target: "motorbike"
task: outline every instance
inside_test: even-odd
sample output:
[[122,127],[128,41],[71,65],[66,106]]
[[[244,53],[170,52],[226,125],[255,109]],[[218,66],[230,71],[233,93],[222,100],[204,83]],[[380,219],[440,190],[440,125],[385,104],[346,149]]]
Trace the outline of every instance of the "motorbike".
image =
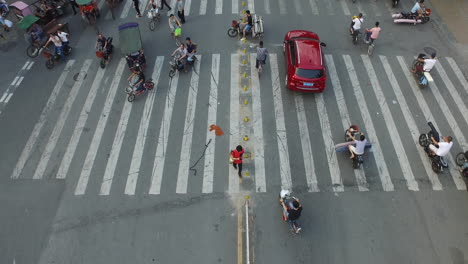
[[396,13],[392,14],[392,18],[394,19],[394,23],[398,24],[402,23],[413,24],[422,24],[427,23],[430,19],[431,9],[425,7],[419,17],[416,15],[410,12],[404,12]]
[[69,56],[71,53],[72,49],[70,46],[66,45],[64,45],[62,49],[62,53],[64,54],[56,54],[58,53],[52,54],[47,48],[43,50],[42,54],[46,59],[46,60],[45,64],[47,69],[52,69],[56,63],[60,61],[64,56]]
[[[255,14],[252,14],[253,18],[252,19],[253,25],[249,33],[250,34],[255,38],[262,38],[264,34],[263,21],[263,17]],[[241,28],[240,23],[243,21],[239,20],[232,20],[231,25],[232,26],[228,29],[227,34],[231,37],[242,36],[243,34],[243,28]]]
[[445,156],[440,157],[442,156],[433,155],[430,150],[429,146],[432,142],[432,136],[438,143],[442,138],[438,132],[432,123],[433,122],[428,122],[428,126],[432,129],[426,134],[422,133],[419,137],[419,143],[424,149],[428,157],[430,158],[431,162],[432,170],[437,173],[443,172],[443,168],[448,168],[448,164],[447,160]]
[[130,71],[135,72],[138,70],[139,71],[141,71],[145,68],[146,64],[145,57],[143,56],[134,56],[128,55],[126,56],[125,57],[127,62],[128,68],[129,66]]
[[468,178],[468,168],[463,168],[465,164],[468,164],[468,151],[464,152],[461,152],[457,154],[456,159],[456,163],[459,167],[459,170],[463,176]]
[[154,83],[152,79],[151,78],[147,80],[142,84],[144,89],[137,92],[136,89],[136,88],[132,81],[129,82],[129,86],[126,88],[126,92],[128,95],[127,99],[129,103],[130,102],[133,102],[137,96],[147,91],[149,91],[153,89],[154,87]]
[[419,60],[421,59],[425,59],[428,57],[424,54],[422,53],[418,55],[418,57],[413,61],[412,66],[412,70],[417,80],[419,86],[424,87],[426,87],[429,83],[434,81],[430,73],[431,72],[425,71],[423,70],[424,62]]
[[[280,200],[279,203],[281,207],[282,213],[282,219],[290,225],[290,229],[294,232],[292,233],[298,234],[301,229],[302,229],[300,225],[297,220],[292,222],[288,222],[288,219],[287,213],[282,206],[281,201],[283,201],[287,208],[288,209],[294,208],[293,207],[293,201],[297,200],[297,198],[291,195],[290,191],[286,190],[281,190],[279,196]],[[294,230],[298,230],[295,233]]]
[[176,71],[180,71],[179,72],[186,69],[185,67],[189,66],[193,68],[191,69],[194,69],[194,64],[197,59],[196,55],[192,56],[193,60],[191,61],[185,59],[182,61],[181,61],[176,57],[172,57],[174,58],[170,61],[169,62],[170,66],[169,77],[171,78],[175,75]]
[[106,65],[110,59],[110,55],[112,54],[113,50],[112,39],[113,41],[112,37],[108,37],[107,39],[107,43],[108,43],[105,49],[101,47],[100,46],[96,52],[96,56],[101,59],[100,62],[100,67],[104,69]]
[[[359,138],[360,137],[362,133],[361,133],[356,125],[351,125],[350,128],[346,129],[345,132],[345,141],[348,142],[353,141],[352,136],[355,138]],[[362,154],[355,154],[353,159],[352,160],[352,164],[354,169],[358,169],[364,162],[364,156],[363,158],[364,153]]]

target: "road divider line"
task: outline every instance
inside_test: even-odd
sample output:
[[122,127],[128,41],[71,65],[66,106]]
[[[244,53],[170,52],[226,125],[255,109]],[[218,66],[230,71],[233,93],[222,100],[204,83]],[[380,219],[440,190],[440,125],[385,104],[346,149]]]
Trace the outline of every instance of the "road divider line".
[[[220,66],[220,54],[212,54],[212,63],[210,81],[210,88],[208,108],[208,114],[207,123],[210,127],[212,124],[216,124],[218,97],[219,76]],[[211,139],[211,144],[207,147],[205,157],[204,163],[202,193],[213,193],[214,164],[215,156],[216,136],[213,131],[207,130],[207,134],[206,139],[208,143]]]
[[30,63],[32,62],[28,60],[28,62],[27,60],[22,68],[22,70],[26,70],[29,65],[29,63]]
[[0,99],[0,102],[4,102],[4,101],[8,95],[8,91],[7,93],[6,91]]
[[35,62],[33,61],[31,61],[27,68],[27,70],[30,70],[32,66],[33,66]]
[[15,85],[19,78],[19,76],[16,76],[10,85],[13,86]]
[[[379,56],[391,85],[399,103],[404,117],[409,128],[413,139],[418,139],[420,134],[417,127],[416,122],[413,117],[406,101],[405,97],[402,92],[397,80],[386,57],[384,56]],[[442,190],[442,186],[437,175],[433,172],[429,166],[424,166],[426,173],[430,180],[432,185],[432,190]],[[421,160],[424,162],[427,158],[423,148],[416,146],[418,152]]]
[[111,109],[122,75],[123,71],[125,67],[126,63],[125,59],[121,59],[119,63],[115,74],[109,90],[95,131],[92,139],[84,162],[82,168],[78,182],[75,189],[75,195],[82,195],[85,193],[89,180],[90,175],[92,170],[101,141],[110,113]]
[[[240,107],[239,103],[240,99],[240,77],[239,73],[240,57],[238,54],[231,54],[231,70],[230,97],[230,131],[229,146],[228,154],[235,147],[240,144],[240,123],[239,115]],[[231,166],[233,165],[228,164],[229,169],[228,192],[231,193],[235,193],[239,192],[239,178],[236,170]]]
[[[178,169],[178,173],[176,189],[176,193],[187,193],[188,184],[189,168],[191,153],[193,134],[197,101],[199,78],[199,74],[192,69],[192,74],[190,84],[185,117],[184,131],[182,141],[181,151]],[[197,59],[195,62],[195,68],[200,70],[200,65],[202,57],[201,55],[197,55]]]
[[266,192],[266,180],[265,169],[263,131],[263,124],[261,104],[261,94],[260,92],[261,88],[258,73],[255,67],[256,61],[256,53],[250,53],[251,68],[251,75],[252,85],[251,89],[252,95],[253,133],[253,138],[254,152],[253,159],[255,163],[255,176],[256,192]]
[[[341,119],[343,128],[343,131],[353,124],[349,116],[349,113],[343,93],[341,85],[332,55],[328,54],[324,56],[326,56],[326,61],[335,96],[340,114]],[[359,169],[354,171],[356,178],[356,182],[358,186],[358,191],[369,191],[367,182],[364,170]]]
[[125,188],[125,194],[130,195],[134,195],[135,193],[138,178],[142,161],[149,125],[150,122],[154,104],[154,102],[159,85],[158,85],[162,67],[163,67],[164,57],[162,56],[158,56],[155,62],[155,65],[152,77],[154,84],[154,90],[149,92],[148,93],[148,97],[145,102],[143,113],[141,118],[136,141],[135,146],[132,157]]
[[283,104],[281,92],[282,91],[280,83],[277,58],[277,54],[270,54],[270,63],[272,83],[273,95],[273,100],[275,112],[276,130],[278,149],[279,160],[282,189],[291,190],[292,186],[288,145],[287,138]]
[[149,194],[154,194],[152,195],[160,194],[165,162],[165,158],[167,153],[167,147],[171,126],[171,120],[173,112],[177,90],[179,75],[178,71],[176,71],[175,75],[170,79],[169,84],[170,88],[166,97],[165,107],[160,129],[159,134],[156,151],[153,169],[152,172],[151,184]]
[[447,57],[446,59],[460,82],[464,88],[465,92],[468,93],[468,83],[464,76],[462,72],[452,57]]
[[298,119],[299,132],[301,141],[304,164],[305,174],[308,186],[308,192],[319,192],[318,182],[315,171],[314,159],[311,144],[309,132],[307,119],[302,94],[296,93],[294,95],[297,115]]
[[373,89],[380,106],[386,124],[390,135],[392,135],[390,138],[393,144],[396,151],[397,155],[403,174],[403,175],[406,180],[408,189],[414,191],[419,191],[418,183],[416,181],[409,162],[406,152],[402,144],[401,138],[396,128],[397,127],[394,120],[391,112],[386,101],[385,95],[383,93],[375,72],[375,71],[369,58],[367,55],[360,55],[363,61],[369,77]]
[[374,125],[368,108],[365,99],[364,95],[357,77],[355,69],[352,63],[351,57],[348,55],[342,55],[354,90],[354,92],[357,102],[360,102],[359,106],[364,123],[367,131],[366,131],[372,141],[372,145],[374,157],[381,181],[382,186],[384,191],[394,191],[394,186],[391,180],[386,163],[385,164],[384,158],[379,140],[379,138],[376,133]]
[[[397,56],[397,59],[408,82],[421,110],[425,117],[425,123],[430,120],[437,129],[442,127],[438,126],[436,120],[433,116],[431,110],[427,104],[421,91],[421,90],[417,84],[413,75],[410,71],[403,57],[401,56]],[[455,160],[451,154],[449,154],[448,159],[450,163],[449,170],[453,180],[458,190],[466,190],[467,188],[465,183],[453,162]],[[437,96],[442,96],[438,92],[437,88],[434,83],[431,83],[432,88],[431,91],[438,93],[434,95],[438,101],[438,103],[442,110],[449,124],[449,125],[453,125],[449,122],[453,122],[446,117],[446,113],[449,113],[448,108],[446,104],[442,99],[441,103]],[[455,136],[459,142],[463,141],[464,137],[461,133],[459,129],[455,130],[452,126],[452,130],[455,134]],[[445,132],[439,130],[442,134]],[[428,166],[429,162],[424,165]],[[463,142],[460,144],[463,145]],[[443,105],[440,104],[443,103]]]
[[[42,179],[45,172],[50,159],[57,144],[61,134],[66,121],[68,118],[72,107],[85,79],[84,75],[79,75],[80,78],[74,83],[62,109],[61,109],[59,117],[47,142],[41,156],[40,161],[33,175],[33,179]],[[80,73],[87,73],[91,64],[92,60],[88,58],[84,63],[80,70]]]
[[4,102],[5,104],[9,102],[9,101],[13,95],[13,93],[9,93],[7,97]]
[[56,176],[56,178],[60,179],[64,179],[68,173],[69,168],[75,153],[82,133],[84,129],[90,112],[98,90],[99,90],[106,69],[99,68],[95,77],[92,85],[90,89],[84,105],[82,109],[78,120],[75,126],[74,131],[70,140],[68,144]]
[[40,132],[46,121],[48,115],[55,103],[57,96],[62,88],[68,74],[75,61],[76,60],[69,60],[66,65],[55,86],[39,118],[39,120],[34,127],[32,133],[27,142],[22,152],[11,176],[11,178],[15,179],[19,178],[26,163],[29,158],[34,147],[36,143]]
[[24,78],[25,77],[21,76],[15,86],[18,87],[20,85]]

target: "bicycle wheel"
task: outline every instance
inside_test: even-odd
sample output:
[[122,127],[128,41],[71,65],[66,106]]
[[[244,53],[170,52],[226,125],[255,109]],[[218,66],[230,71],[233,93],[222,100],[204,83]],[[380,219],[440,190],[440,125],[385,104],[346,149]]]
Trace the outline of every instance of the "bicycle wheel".
[[128,99],[127,97],[128,102],[133,102],[135,99],[135,94],[131,93],[133,94],[129,94]]
[[54,66],[54,61],[53,63],[52,59],[48,59],[45,64],[46,64],[46,68],[48,69],[52,69]]
[[372,44],[369,44],[368,49],[368,56],[371,56],[373,54],[374,48],[374,44],[370,43]]
[[169,77],[172,78],[175,74],[175,70],[173,69],[172,68],[169,72]]
[[29,45],[26,51],[27,55],[28,56],[32,58],[34,58],[38,56],[39,52],[39,48],[34,45],[30,45],[30,47]]
[[237,30],[233,28],[229,28],[227,32],[227,34],[231,37],[236,37],[238,35],[238,31]]
[[440,173],[442,171],[442,167],[440,163],[439,163],[435,158],[432,162],[431,166],[433,171],[437,173]]
[[358,34],[356,33],[354,33],[352,37],[353,37],[352,40],[354,45],[357,45],[358,38]]
[[152,18],[149,22],[149,29],[152,31],[154,31],[156,27],[156,21],[153,19]]
[[154,82],[150,82],[147,89],[150,91],[151,90],[154,88]]
[[459,166],[463,166],[467,161],[465,157],[465,154],[462,152],[461,152],[457,154],[456,159],[456,164]]
[[425,147],[428,145],[429,145],[428,142],[428,138],[426,134],[421,134],[419,138],[419,142],[420,146]]

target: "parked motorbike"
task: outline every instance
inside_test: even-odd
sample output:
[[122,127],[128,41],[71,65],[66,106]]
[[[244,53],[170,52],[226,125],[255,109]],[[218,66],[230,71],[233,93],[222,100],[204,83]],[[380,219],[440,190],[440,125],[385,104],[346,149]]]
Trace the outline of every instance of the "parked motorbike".
[[192,70],[194,68],[194,64],[197,59],[198,58],[194,55],[192,61],[187,61],[189,60],[185,59],[181,61],[176,57],[172,57],[174,58],[170,61],[169,62],[170,66],[169,77],[171,78],[175,75],[176,71],[180,71],[179,72],[183,70],[186,71],[186,67],[188,66],[192,67]]
[[64,56],[69,56],[71,53],[72,49],[70,46],[66,45],[67,46],[63,46],[62,51],[63,54],[52,54],[52,52],[50,52],[48,48],[44,49],[42,53],[46,60],[45,64],[47,69],[52,69],[56,63],[60,61]]
[[142,84],[144,89],[139,91],[136,91],[137,87],[136,88],[132,81],[129,82],[129,86],[126,89],[128,96],[127,98],[128,102],[133,102],[137,96],[147,91],[149,91],[153,89],[154,87],[154,83],[152,79],[151,78],[147,80]]
[[429,58],[424,54],[422,53],[418,55],[418,57],[413,61],[412,66],[412,70],[418,83],[420,87],[426,87],[429,83],[434,81],[430,73],[431,72],[425,71],[423,70],[424,62],[419,60],[421,59],[425,59]]
[[96,56],[101,59],[100,62],[100,66],[101,68],[105,68],[106,65],[110,59],[112,52],[113,52],[112,37],[108,37],[107,39],[107,43],[108,43],[105,49],[104,49],[101,47],[100,46],[96,52]]
[[[351,125],[350,128],[346,129],[345,132],[345,141],[348,142],[353,141],[352,136],[355,138],[359,138],[360,137],[362,133],[361,133],[356,125]],[[352,160],[352,164],[354,169],[358,169],[364,161],[364,156],[363,158],[364,153],[359,155],[357,154],[355,154],[353,159]]]
[[424,8],[420,16],[414,14],[410,12],[406,12],[394,13],[392,16],[393,20],[394,18],[394,23],[400,24],[398,23],[417,24],[422,24],[427,23],[430,19],[431,9],[427,8]]
[[[248,33],[252,35],[252,37],[262,38],[264,33],[263,24],[263,17],[255,14],[252,15],[252,17],[253,25],[251,29]],[[241,28],[240,26],[241,20],[232,20],[231,27],[228,29],[227,34],[231,37],[242,36],[243,34],[243,27]]]
[[287,213],[282,206],[281,201],[283,201],[286,206],[287,210],[293,208],[293,202],[298,199],[297,198],[291,195],[291,193],[287,190],[281,190],[279,196],[280,200],[279,202],[281,207],[282,213],[282,219],[290,225],[290,229],[294,230],[298,230],[297,231],[292,233],[298,234],[301,229],[302,229],[300,225],[296,219],[296,221],[288,222],[288,218]]
[[438,143],[442,138],[438,132],[432,123],[433,122],[428,122],[428,124],[431,129],[427,134],[422,133],[419,137],[419,143],[424,149],[431,161],[432,170],[437,173],[443,172],[443,168],[448,168],[448,164],[447,160],[445,156],[442,157],[435,155],[432,154],[430,149],[429,146],[432,142],[432,136]]
[[464,152],[461,152],[457,154],[456,159],[456,163],[459,167],[459,171],[461,172],[463,176],[468,178],[468,168],[462,168],[466,165],[464,164],[468,164],[468,151]]

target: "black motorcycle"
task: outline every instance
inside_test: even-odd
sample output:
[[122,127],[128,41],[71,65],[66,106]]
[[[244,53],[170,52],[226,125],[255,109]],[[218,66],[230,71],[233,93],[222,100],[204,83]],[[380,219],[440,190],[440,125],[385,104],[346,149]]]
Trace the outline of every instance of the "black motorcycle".
[[197,60],[197,57],[195,55],[191,57],[194,58],[190,61],[186,58],[187,59],[180,60],[176,57],[172,57],[174,58],[170,61],[169,62],[170,66],[169,77],[171,78],[175,75],[176,71],[180,71],[179,72],[183,70],[186,71],[186,67],[189,66],[195,71],[194,65],[196,60]]
[[[351,137],[358,138],[360,137],[362,133],[359,131],[357,126],[353,125],[349,127],[351,128],[346,129],[345,132],[345,141],[348,142],[353,141],[353,138]],[[358,169],[364,161],[364,156],[363,158],[364,153],[362,154],[354,154],[354,158],[352,160],[353,167],[354,169]]]
[[448,163],[445,157],[438,156],[433,154],[432,153],[429,147],[429,146],[432,142],[432,138],[433,138],[438,142],[439,142],[441,137],[440,136],[438,132],[432,123],[433,122],[428,122],[428,124],[431,129],[427,134],[421,134],[419,137],[419,143],[424,149],[431,161],[432,169],[434,172],[439,173],[443,171],[443,168],[448,168]]

